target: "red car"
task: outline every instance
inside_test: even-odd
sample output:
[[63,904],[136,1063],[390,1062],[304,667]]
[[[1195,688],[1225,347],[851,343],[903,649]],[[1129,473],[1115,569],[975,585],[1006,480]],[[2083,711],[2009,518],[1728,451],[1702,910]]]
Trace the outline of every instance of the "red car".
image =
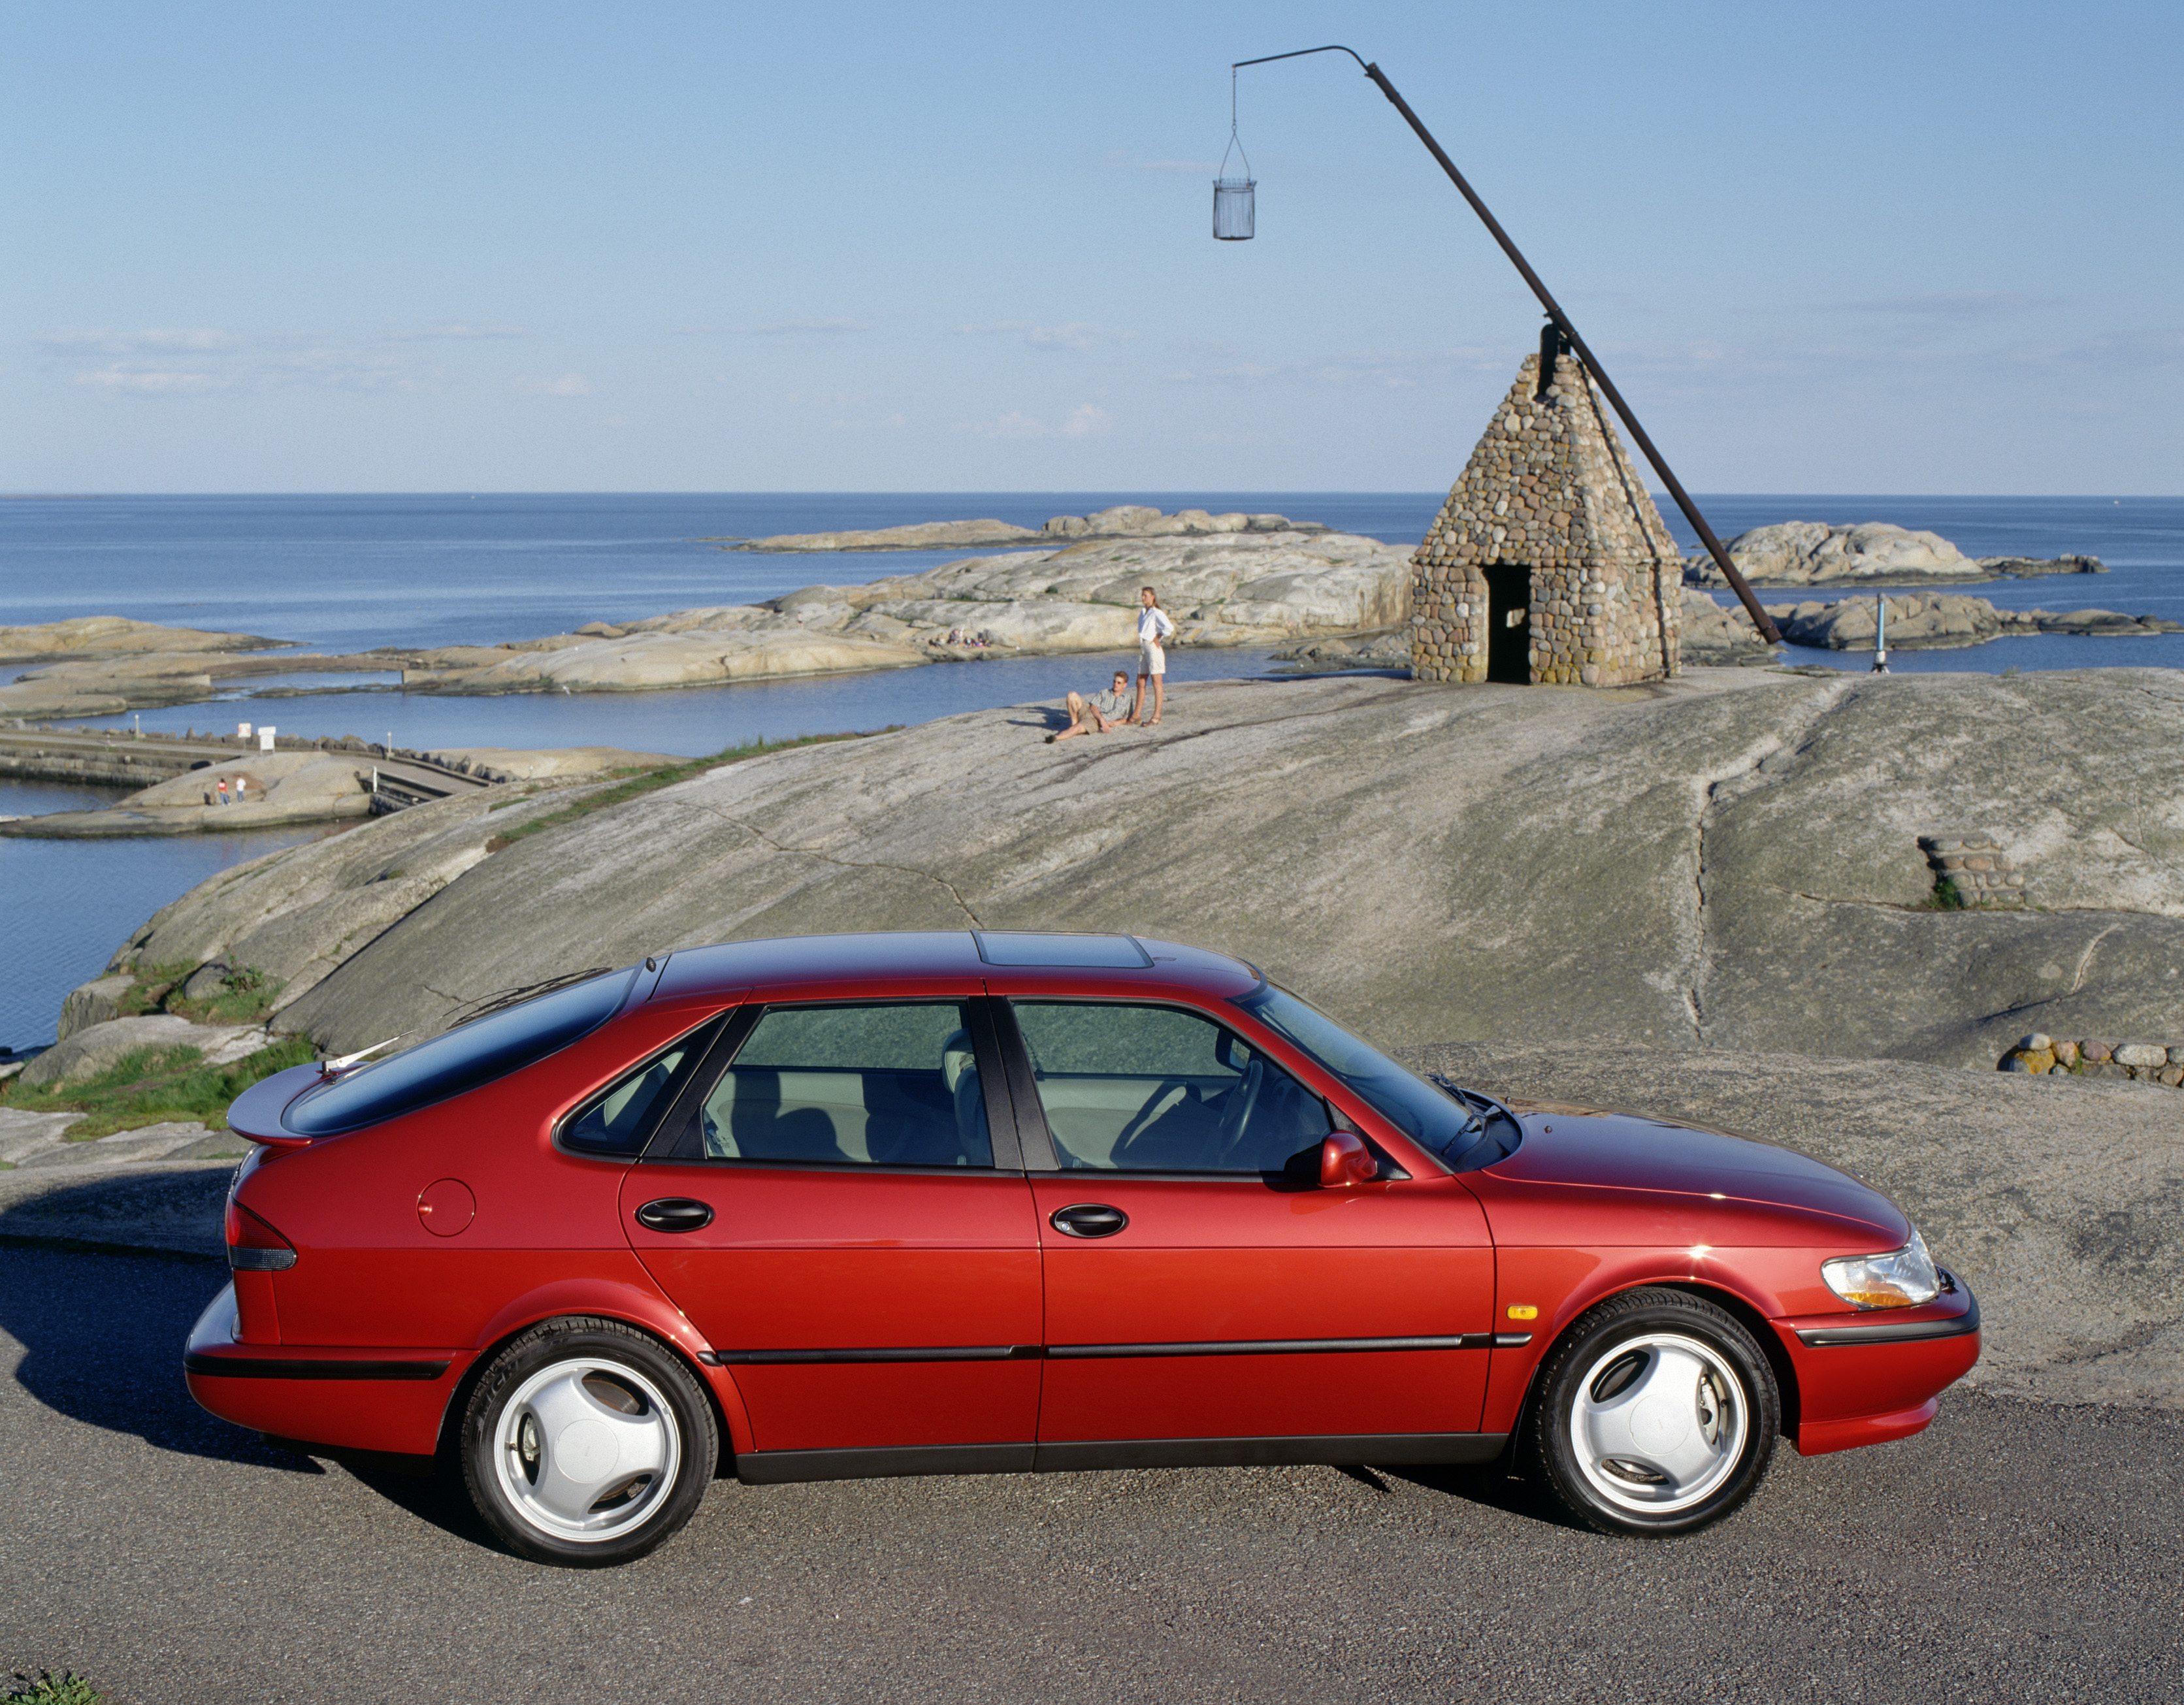
[[372,1064],[295,1067],[247,1091],[230,1119],[254,1143],[226,1210],[232,1283],[203,1312],[184,1355],[191,1391],[214,1415],[317,1450],[456,1460],[482,1518],[517,1551],[545,1561],[602,1564],[643,1554],[678,1530],[722,1467],[749,1483],[912,1474],[1246,1463],[1486,1463],[1515,1450],[1574,1515],[1602,1530],[1663,1535],[1716,1520],[1753,1492],[1780,1434],[1808,1456],[1915,1434],[1979,1353],[1978,1308],[1887,1198],[1839,1171],[1769,1144],[1637,1117],[1500,1101],[1407,1071],[1237,959],[1150,939],[976,931],[763,940],[688,951],[537,991]]

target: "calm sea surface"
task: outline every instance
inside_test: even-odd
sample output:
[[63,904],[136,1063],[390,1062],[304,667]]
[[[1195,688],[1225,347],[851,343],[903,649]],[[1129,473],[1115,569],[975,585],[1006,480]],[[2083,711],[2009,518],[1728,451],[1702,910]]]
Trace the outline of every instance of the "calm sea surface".
[[[1400,543],[1415,543],[1433,522],[1442,493],[1128,493],[175,497],[0,499],[0,626],[94,614],[270,636],[324,651],[511,640],[697,606],[753,601],[819,581],[844,584],[934,566],[963,551],[784,556],[722,552],[717,539],[988,516],[1028,526],[1121,503],[1279,513]],[[393,691],[393,677],[298,675],[277,683],[287,693],[142,712],[143,727],[178,731],[251,720],[301,734],[354,734],[412,747],[608,745],[698,755],[751,739],[911,723],[965,710],[1043,700],[1100,680],[1111,660],[1091,657],[977,661],[873,674],[644,694],[448,699]],[[1904,498],[1740,495],[1702,498],[1709,521],[1723,537],[1782,520],[1883,521],[1938,532],[1970,555],[2096,554],[2110,574],[1995,582],[1976,590],[2005,608],[2107,608],[2184,621],[2184,499]],[[0,1045],[49,1041],[58,1003],[157,909],[219,869],[322,832],[271,832],[92,843],[0,840]],[[1898,670],[2184,666],[2184,635],[2141,640],[2056,637],[2000,641],[1970,650],[1892,653]],[[0,814],[28,814],[111,802],[107,790],[0,783]],[[1170,663],[1175,683],[1261,672],[1264,652],[1178,652]],[[1870,655],[1798,650],[1794,660],[1863,671]],[[1679,514],[1663,510],[1686,549],[1696,549]]]

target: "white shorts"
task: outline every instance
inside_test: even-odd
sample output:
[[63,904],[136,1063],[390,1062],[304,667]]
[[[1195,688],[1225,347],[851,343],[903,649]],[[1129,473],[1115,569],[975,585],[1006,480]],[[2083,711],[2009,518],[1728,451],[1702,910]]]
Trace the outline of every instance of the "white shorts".
[[1164,649],[1158,644],[1148,641],[1141,643],[1138,673],[1144,676],[1162,677],[1165,672]]

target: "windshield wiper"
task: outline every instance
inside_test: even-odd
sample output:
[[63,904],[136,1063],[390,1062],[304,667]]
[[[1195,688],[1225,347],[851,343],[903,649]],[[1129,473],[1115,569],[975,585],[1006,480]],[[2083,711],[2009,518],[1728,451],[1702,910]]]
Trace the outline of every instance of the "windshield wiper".
[[1483,1129],[1485,1123],[1485,1110],[1470,1092],[1443,1073],[1429,1073],[1428,1076],[1430,1081],[1466,1111],[1466,1121],[1460,1134]]

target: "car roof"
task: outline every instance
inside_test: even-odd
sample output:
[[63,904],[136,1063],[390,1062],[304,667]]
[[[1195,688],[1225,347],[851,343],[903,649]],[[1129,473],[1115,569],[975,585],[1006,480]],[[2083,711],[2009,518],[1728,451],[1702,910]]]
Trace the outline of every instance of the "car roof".
[[752,940],[676,951],[663,964],[649,999],[658,1000],[726,995],[755,987],[775,994],[804,985],[974,978],[999,989],[1049,986],[1058,978],[1074,983],[1181,985],[1223,998],[1246,992],[1263,980],[1249,963],[1209,950],[1130,934],[979,930],[844,933]]

